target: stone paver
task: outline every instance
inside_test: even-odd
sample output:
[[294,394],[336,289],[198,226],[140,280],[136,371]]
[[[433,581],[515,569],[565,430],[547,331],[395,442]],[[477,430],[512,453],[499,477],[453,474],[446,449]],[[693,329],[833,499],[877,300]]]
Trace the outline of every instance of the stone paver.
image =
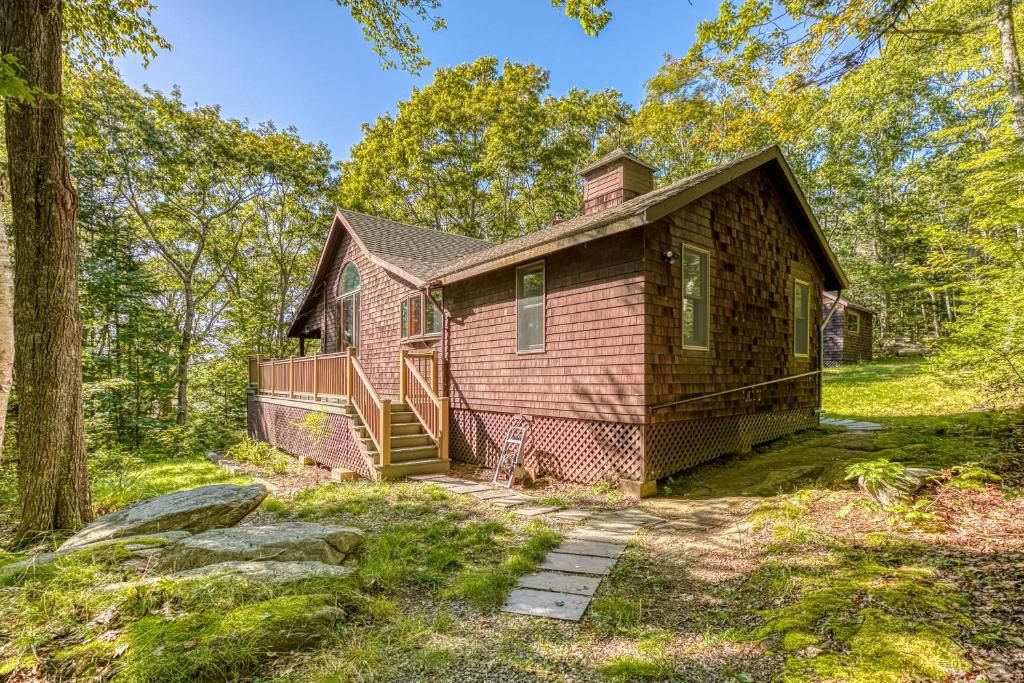
[[595,529],[584,526],[569,533],[566,538],[574,540],[594,541],[608,543],[627,543],[632,536],[632,532],[617,532]]
[[589,605],[590,597],[524,588],[516,588],[511,591],[505,604],[502,609],[507,612],[536,616],[541,616],[578,622]]
[[483,500],[490,500],[498,498],[508,498],[508,491],[503,489],[492,489],[488,488],[486,491],[472,492],[471,495],[476,498]]
[[498,499],[494,499],[490,501],[493,504],[502,507],[513,507],[536,500],[534,498],[518,494],[514,494]]
[[594,595],[601,581],[600,577],[595,577],[580,575],[570,575],[544,571],[523,575],[518,582],[519,587],[541,590],[590,596]]
[[624,544],[577,540],[570,539],[565,541],[557,548],[557,552],[578,555],[609,558],[617,558],[621,555],[625,548]]
[[828,417],[822,417],[819,424],[841,427],[849,430],[858,431],[880,431],[884,429],[881,424],[871,422],[848,419]]
[[492,490],[488,486],[480,484],[470,484],[466,485],[459,485],[450,487],[449,490],[454,493],[463,494],[479,493]]
[[540,565],[542,569],[579,574],[608,575],[617,561],[613,558],[574,555],[560,552],[556,550],[548,553],[545,559]]
[[557,519],[565,521],[584,521],[592,517],[593,513],[581,510],[573,509],[565,509],[551,514],[551,517]]
[[454,493],[473,496],[498,507],[511,508],[514,514],[529,518],[546,516],[563,521],[585,521],[584,525],[571,531],[559,547],[548,553],[537,572],[520,577],[516,588],[511,591],[501,609],[505,612],[575,621],[582,617],[599,585],[602,577],[608,575],[634,533],[643,528],[665,522],[665,520],[636,508],[595,513],[582,510],[536,505],[535,498],[510,489],[500,488],[444,475],[416,475],[409,479],[439,485]]
[[514,510],[513,513],[520,516],[529,517],[535,517],[545,515],[561,509],[556,506],[532,506],[530,507],[520,507]]

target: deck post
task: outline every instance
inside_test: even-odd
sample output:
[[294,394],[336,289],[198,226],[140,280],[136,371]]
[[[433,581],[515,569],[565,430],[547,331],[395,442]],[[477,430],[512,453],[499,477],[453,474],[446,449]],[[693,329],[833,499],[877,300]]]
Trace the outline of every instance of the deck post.
[[438,353],[435,349],[431,355],[430,376],[430,380],[431,388],[435,395],[438,393]]
[[355,355],[356,351],[355,347],[350,346],[347,350],[345,373],[346,397],[346,405],[352,405],[352,390],[354,375],[353,358]]
[[390,466],[391,433],[391,399],[383,399],[381,402],[381,416],[380,423],[381,427],[380,444],[380,450],[381,466],[386,467]]
[[448,460],[449,438],[449,397],[440,397],[439,402],[440,417],[439,424],[438,453],[440,459],[444,460]]
[[319,393],[318,352],[314,352],[313,357],[313,385],[312,389],[313,393],[312,398],[313,402],[317,402]]
[[400,350],[399,381],[399,402],[404,404],[406,400],[408,388],[407,382],[408,382],[406,369],[407,353],[405,349]]
[[289,397],[294,399],[294,388],[295,384],[294,369],[293,357],[289,357],[288,361],[289,367]]

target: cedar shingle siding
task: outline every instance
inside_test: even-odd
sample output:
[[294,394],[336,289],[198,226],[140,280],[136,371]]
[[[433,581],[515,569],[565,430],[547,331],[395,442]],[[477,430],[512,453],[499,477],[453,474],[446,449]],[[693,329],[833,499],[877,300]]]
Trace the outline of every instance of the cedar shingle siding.
[[[841,298],[824,330],[824,365],[830,367],[846,363],[869,361],[873,358],[873,312],[845,299]],[[856,333],[848,329],[847,320],[848,310],[859,317],[859,328]],[[823,297],[822,308],[822,315],[826,315],[834,300],[833,296],[827,294]]]
[[[401,347],[434,348],[441,354],[441,393],[450,397],[450,453],[455,459],[492,465],[511,420],[520,412],[533,417],[533,428],[526,446],[526,464],[562,479],[589,483],[603,479],[654,480],[721,454],[748,450],[752,445],[816,424],[820,389],[818,369],[821,291],[848,285],[777,149],[767,150],[630,199],[628,187],[616,196],[615,183],[643,188],[645,165],[627,156],[608,157],[587,169],[592,198],[618,204],[498,246],[339,211],[310,291],[289,334],[324,337],[324,351],[338,350],[336,289],[339,274],[346,261],[356,262],[362,277],[359,358],[380,395],[397,395],[398,354]],[[676,260],[684,243],[709,251],[709,349],[682,349],[682,263]],[[545,263],[545,341],[543,353],[520,354],[516,347],[516,267],[539,260]],[[411,343],[400,340],[400,301],[404,296],[443,283],[445,338]],[[794,355],[794,281],[806,282],[810,291],[808,355]],[[278,421],[272,429],[261,409],[276,420],[292,407],[250,407],[250,428],[262,434],[275,432],[297,449],[299,437]],[[353,461],[339,424],[330,457],[351,467]],[[862,334],[870,348],[870,316],[862,313]],[[750,388],[709,398],[704,395],[743,387]],[[662,404],[694,398],[701,400],[669,407]],[[607,171],[601,163],[621,163],[617,171]]]

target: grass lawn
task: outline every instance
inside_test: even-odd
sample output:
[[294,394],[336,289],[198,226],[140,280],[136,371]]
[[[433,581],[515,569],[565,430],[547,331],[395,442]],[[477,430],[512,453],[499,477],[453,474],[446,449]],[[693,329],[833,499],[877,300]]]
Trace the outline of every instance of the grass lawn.
[[[878,434],[815,430],[782,439],[747,455],[721,459],[668,481],[660,495],[639,505],[669,521],[637,535],[579,624],[503,614],[497,609],[517,576],[530,572],[572,523],[525,520],[475,499],[421,484],[331,483],[268,498],[258,514],[262,521],[293,518],[357,526],[367,531],[367,542],[351,559],[353,576],[277,587],[212,581],[130,583],[152,570],[143,563],[125,563],[119,546],[72,554],[34,575],[0,581],[0,676],[10,680],[537,681],[875,682],[1009,680],[1024,668],[1024,577],[1023,418],[1019,413],[978,411],[978,399],[926,377],[920,362],[898,361],[843,368],[826,377],[826,407],[833,414],[885,422],[890,428]],[[230,478],[206,460],[112,455],[93,459],[94,502],[101,511],[166,491]],[[844,479],[848,465],[879,459],[946,470],[948,479],[905,510],[886,513]],[[628,503],[600,488],[567,487],[556,495],[574,504],[622,506]],[[0,533],[11,528],[14,488],[9,467],[0,478]]]
[[879,360],[869,363],[852,364],[824,370],[824,409],[829,416],[845,417],[898,425],[918,426],[935,423],[952,417],[980,411],[985,407],[985,397],[966,387],[946,381],[941,377],[928,371],[927,362],[921,358]]

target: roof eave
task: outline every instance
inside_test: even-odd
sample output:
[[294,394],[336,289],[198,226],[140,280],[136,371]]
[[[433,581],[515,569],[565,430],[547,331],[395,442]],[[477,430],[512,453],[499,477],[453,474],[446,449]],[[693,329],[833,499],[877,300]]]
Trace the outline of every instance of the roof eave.
[[431,282],[432,285],[445,285],[460,281],[505,267],[541,258],[551,253],[598,238],[641,227],[646,223],[641,213],[584,226],[579,231],[556,237],[550,240],[521,251],[506,255],[497,259],[446,274],[436,276]]

